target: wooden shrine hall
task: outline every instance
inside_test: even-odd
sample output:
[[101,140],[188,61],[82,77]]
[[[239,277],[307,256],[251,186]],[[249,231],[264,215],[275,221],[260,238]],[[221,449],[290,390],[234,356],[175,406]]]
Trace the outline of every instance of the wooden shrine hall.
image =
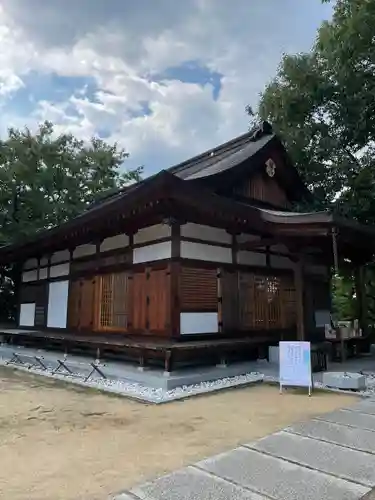
[[281,339],[304,339],[318,342],[324,339],[324,330],[331,311],[330,282],[333,269],[349,264],[355,268],[361,306],[359,320],[364,335],[367,331],[363,270],[366,263],[372,261],[375,250],[375,229],[325,213],[297,213],[292,211],[295,204],[311,197],[272,127],[266,122],[258,128],[216,148],[110,195],[90,207],[80,216],[58,227],[35,234],[32,238],[0,249],[0,264],[17,264],[19,268],[17,329],[2,329],[6,339],[14,342],[98,351],[105,356],[114,355],[144,363],[164,363],[166,371],[172,370],[172,363],[192,364],[256,358]]

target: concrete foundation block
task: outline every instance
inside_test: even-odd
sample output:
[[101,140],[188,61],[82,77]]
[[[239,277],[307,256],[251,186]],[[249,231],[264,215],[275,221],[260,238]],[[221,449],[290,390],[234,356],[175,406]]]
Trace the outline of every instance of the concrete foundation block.
[[365,376],[357,373],[341,372],[324,372],[322,381],[324,385],[328,387],[340,389],[345,390],[358,390],[358,391],[366,389],[366,381]]

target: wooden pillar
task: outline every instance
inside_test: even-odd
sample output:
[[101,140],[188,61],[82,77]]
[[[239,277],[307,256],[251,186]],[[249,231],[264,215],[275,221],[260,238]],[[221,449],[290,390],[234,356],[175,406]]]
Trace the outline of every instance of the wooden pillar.
[[[338,277],[339,273],[339,259],[338,255],[337,234],[337,229],[333,227],[331,231],[332,239],[333,262],[334,264],[334,277],[335,281]],[[345,343],[345,341],[340,331],[340,356],[341,362],[342,362],[346,361],[347,355]]]
[[355,267],[355,285],[357,300],[357,312],[359,323],[360,328],[362,329],[363,335],[366,335],[368,328],[368,314],[367,307],[368,309],[367,300],[366,286],[365,275],[365,267],[362,265]]
[[304,306],[304,284],[303,265],[303,261],[300,255],[294,267],[294,281],[296,297],[297,328],[297,339],[301,341],[305,340],[305,329]]
[[180,263],[181,243],[181,225],[179,221],[174,220],[171,222],[172,254],[171,253],[172,260],[170,267],[170,316],[168,328],[170,336],[174,338],[180,337],[180,277],[181,267]]
[[332,228],[332,233],[331,231],[332,237],[332,247],[333,253],[334,271],[335,275],[338,275],[339,271],[338,255],[337,236],[337,230],[334,228]]

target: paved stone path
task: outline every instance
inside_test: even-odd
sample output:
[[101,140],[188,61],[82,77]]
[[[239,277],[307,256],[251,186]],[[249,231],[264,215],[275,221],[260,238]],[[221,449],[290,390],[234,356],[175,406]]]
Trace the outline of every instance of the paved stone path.
[[375,487],[375,400],[362,400],[353,407],[336,411],[287,428],[281,431],[223,454],[215,456],[115,496],[114,500],[299,500],[356,500],[365,496],[372,499],[370,490]]

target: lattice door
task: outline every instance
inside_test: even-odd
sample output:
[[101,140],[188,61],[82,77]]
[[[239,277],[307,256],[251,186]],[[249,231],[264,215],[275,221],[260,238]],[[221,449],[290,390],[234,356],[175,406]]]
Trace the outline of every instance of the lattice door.
[[104,275],[100,277],[100,295],[99,324],[99,328],[105,330],[125,330],[128,328],[129,304],[129,273],[125,272],[120,273],[115,273]]

